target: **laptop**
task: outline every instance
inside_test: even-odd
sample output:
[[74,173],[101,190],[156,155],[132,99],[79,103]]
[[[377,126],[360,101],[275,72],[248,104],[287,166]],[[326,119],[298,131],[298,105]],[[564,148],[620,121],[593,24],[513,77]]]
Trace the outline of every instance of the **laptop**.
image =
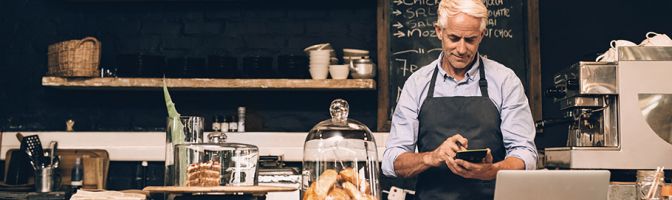
[[521,170],[500,170],[497,175],[494,200],[538,200],[542,199],[547,200],[607,200],[610,176],[610,172],[606,170],[533,170],[529,171]]

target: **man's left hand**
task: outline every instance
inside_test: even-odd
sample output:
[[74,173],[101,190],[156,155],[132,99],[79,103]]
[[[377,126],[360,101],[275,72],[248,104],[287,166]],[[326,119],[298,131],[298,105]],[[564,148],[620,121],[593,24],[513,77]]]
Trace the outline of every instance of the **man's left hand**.
[[491,180],[495,179],[498,170],[493,163],[493,157],[489,148],[485,157],[481,163],[473,163],[460,159],[449,158],[446,163],[449,169],[455,174],[461,176],[465,178],[485,180]]

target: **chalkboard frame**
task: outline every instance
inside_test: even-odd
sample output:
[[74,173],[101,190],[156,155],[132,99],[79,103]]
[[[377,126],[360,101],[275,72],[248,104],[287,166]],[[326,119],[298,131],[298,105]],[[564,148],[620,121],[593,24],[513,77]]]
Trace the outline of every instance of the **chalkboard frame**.
[[[389,81],[390,51],[389,39],[390,7],[390,0],[377,0],[377,31],[378,43],[377,47],[378,53],[378,98],[377,121],[377,131],[384,132],[389,131],[391,122],[388,114],[390,110],[389,93],[390,79]],[[539,0],[526,0],[526,24],[524,25],[527,29],[526,35],[527,69],[528,74],[527,81],[527,94],[533,117],[534,120],[540,120],[542,115],[541,88],[541,70],[539,36]]]

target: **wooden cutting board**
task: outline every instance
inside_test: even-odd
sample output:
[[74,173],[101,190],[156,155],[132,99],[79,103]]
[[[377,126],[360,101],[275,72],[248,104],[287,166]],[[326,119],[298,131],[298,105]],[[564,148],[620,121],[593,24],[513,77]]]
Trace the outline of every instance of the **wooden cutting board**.
[[206,187],[197,187],[175,186],[148,186],[142,190],[152,193],[247,193],[254,194],[274,192],[292,192],[298,189],[292,187],[272,186],[228,186]]

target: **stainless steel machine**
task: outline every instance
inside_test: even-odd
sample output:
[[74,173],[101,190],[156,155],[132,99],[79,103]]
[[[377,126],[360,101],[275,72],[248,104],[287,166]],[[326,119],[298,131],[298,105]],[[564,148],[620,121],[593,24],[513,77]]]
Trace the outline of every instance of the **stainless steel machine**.
[[554,102],[560,104],[560,110],[564,112],[564,121],[569,123],[567,147],[545,148],[545,165],[549,168],[594,169],[654,169],[658,166],[663,166],[668,169],[672,168],[672,47],[619,47],[618,62],[579,62],[554,76],[554,87],[546,93],[554,97]]

